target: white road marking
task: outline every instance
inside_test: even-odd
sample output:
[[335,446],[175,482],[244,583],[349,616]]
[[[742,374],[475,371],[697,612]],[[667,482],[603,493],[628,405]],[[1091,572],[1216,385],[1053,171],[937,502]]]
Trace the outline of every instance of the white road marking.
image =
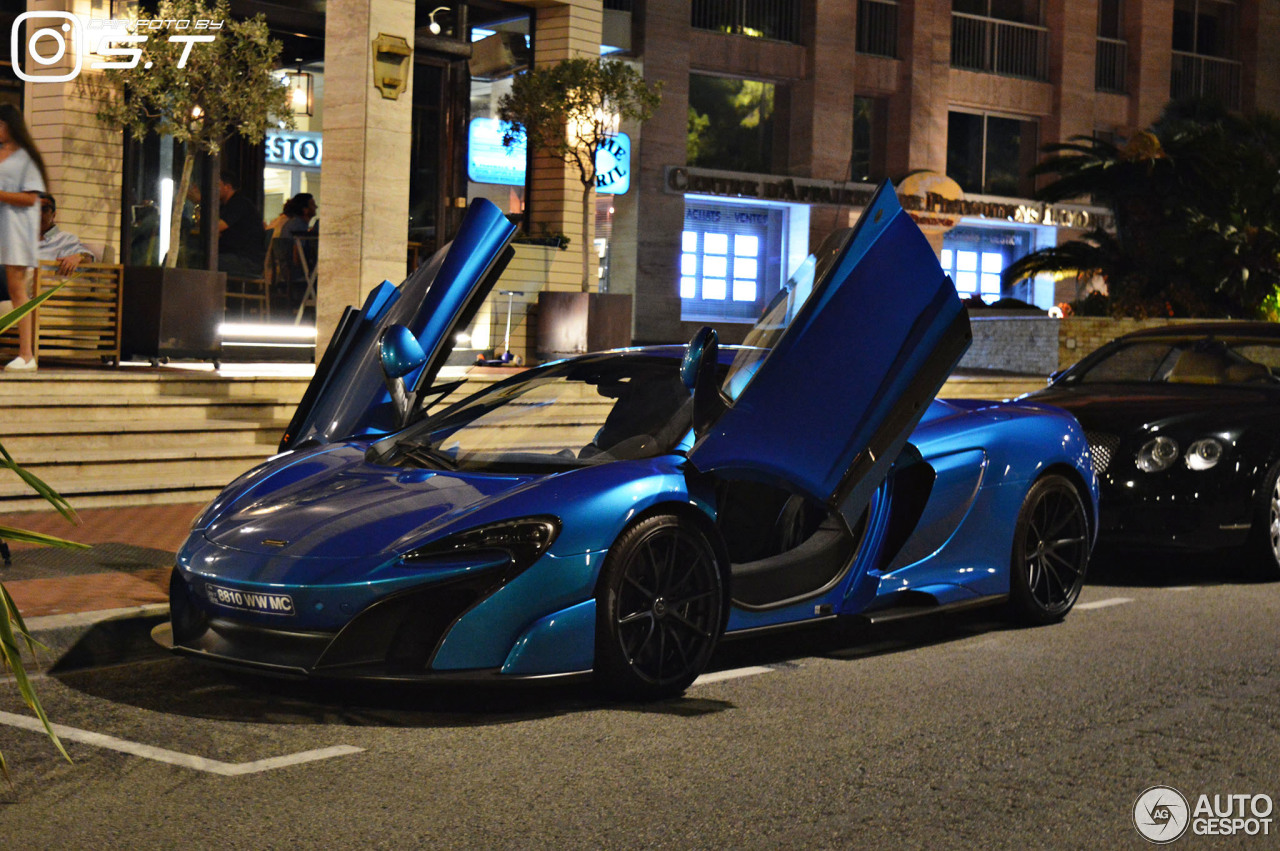
[[1133,598],[1118,597],[1116,598],[1110,598],[1081,604],[1077,604],[1074,608],[1077,610],[1099,609],[1133,602]]
[[722,681],[768,673],[773,672],[773,668],[761,666],[751,666],[742,668],[716,672],[700,676],[693,682],[692,686],[704,685]]
[[[54,723],[53,729],[61,739],[113,750],[161,762],[224,776],[241,776],[341,756],[363,752],[363,748],[341,745],[244,763],[229,763],[142,744],[107,735]],[[39,733],[44,733],[43,725],[35,718],[0,711],[0,723]]]

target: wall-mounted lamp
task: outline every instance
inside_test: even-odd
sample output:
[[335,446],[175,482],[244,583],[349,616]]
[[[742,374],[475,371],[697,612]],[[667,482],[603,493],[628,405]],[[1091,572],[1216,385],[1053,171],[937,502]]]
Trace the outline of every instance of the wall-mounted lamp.
[[290,106],[292,113],[297,116],[313,116],[313,78],[311,74],[302,70],[300,61],[297,70],[285,73],[285,82],[288,89]]
[[406,38],[380,33],[373,42],[374,85],[385,99],[397,99],[407,88],[413,51]]
[[435,15],[442,11],[450,11],[449,6],[441,6],[432,10],[429,14],[429,21],[428,28],[432,35],[440,35],[442,31],[442,27],[435,19]]

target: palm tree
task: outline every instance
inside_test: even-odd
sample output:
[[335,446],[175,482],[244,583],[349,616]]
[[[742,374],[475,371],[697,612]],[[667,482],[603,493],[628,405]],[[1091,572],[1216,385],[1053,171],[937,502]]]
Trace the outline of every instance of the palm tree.
[[[38,645],[30,635],[13,599],[0,582],[0,670],[12,670],[14,682],[23,700],[42,723],[48,736],[62,755],[70,761],[70,757],[59,740],[40,702],[26,671],[21,646],[26,645],[28,652],[34,653]],[[78,522],[75,513],[64,498],[33,474],[19,466],[8,452],[0,444],[0,467],[7,468],[15,473],[71,522]],[[0,525],[0,539],[72,548],[86,548],[83,545],[42,534]],[[62,283],[26,302],[20,307],[0,316],[0,333],[7,329],[54,294]],[[0,774],[9,779],[8,766],[0,752]]]
[[1044,148],[1048,156],[1032,173],[1055,177],[1036,194],[1050,203],[1088,196],[1115,213],[1115,235],[1096,230],[1079,240],[1029,254],[1006,269],[1006,284],[1042,272],[1073,272],[1080,276],[1104,278],[1110,295],[1112,312],[1118,315],[1256,316],[1280,283],[1280,121],[1273,115],[1235,116],[1217,104],[1201,101],[1172,102],[1157,123],[1122,147],[1101,139],[1082,137]]

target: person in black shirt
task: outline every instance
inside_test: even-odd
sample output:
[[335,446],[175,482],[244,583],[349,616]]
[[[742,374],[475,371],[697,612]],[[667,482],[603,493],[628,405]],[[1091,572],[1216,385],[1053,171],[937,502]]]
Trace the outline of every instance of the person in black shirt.
[[265,256],[264,228],[261,213],[245,195],[239,191],[239,184],[235,175],[223,174],[220,183],[220,204],[218,269],[231,275],[249,278],[262,278]]

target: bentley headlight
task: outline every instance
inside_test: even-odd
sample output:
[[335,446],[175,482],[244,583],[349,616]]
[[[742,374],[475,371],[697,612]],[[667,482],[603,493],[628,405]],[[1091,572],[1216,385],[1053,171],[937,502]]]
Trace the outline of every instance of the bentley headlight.
[[1138,452],[1136,462],[1139,469],[1144,472],[1153,473],[1165,470],[1176,461],[1179,453],[1179,447],[1176,441],[1166,436],[1158,436],[1145,443]]
[[429,562],[455,559],[460,557],[481,559],[506,556],[509,561],[522,568],[530,565],[550,547],[560,530],[559,519],[549,516],[538,516],[496,523],[461,532],[412,550],[402,557],[402,563],[418,565]]
[[1186,464],[1191,470],[1198,471],[1211,469],[1220,461],[1224,451],[1222,443],[1213,438],[1204,438],[1195,441],[1187,448],[1185,459]]

